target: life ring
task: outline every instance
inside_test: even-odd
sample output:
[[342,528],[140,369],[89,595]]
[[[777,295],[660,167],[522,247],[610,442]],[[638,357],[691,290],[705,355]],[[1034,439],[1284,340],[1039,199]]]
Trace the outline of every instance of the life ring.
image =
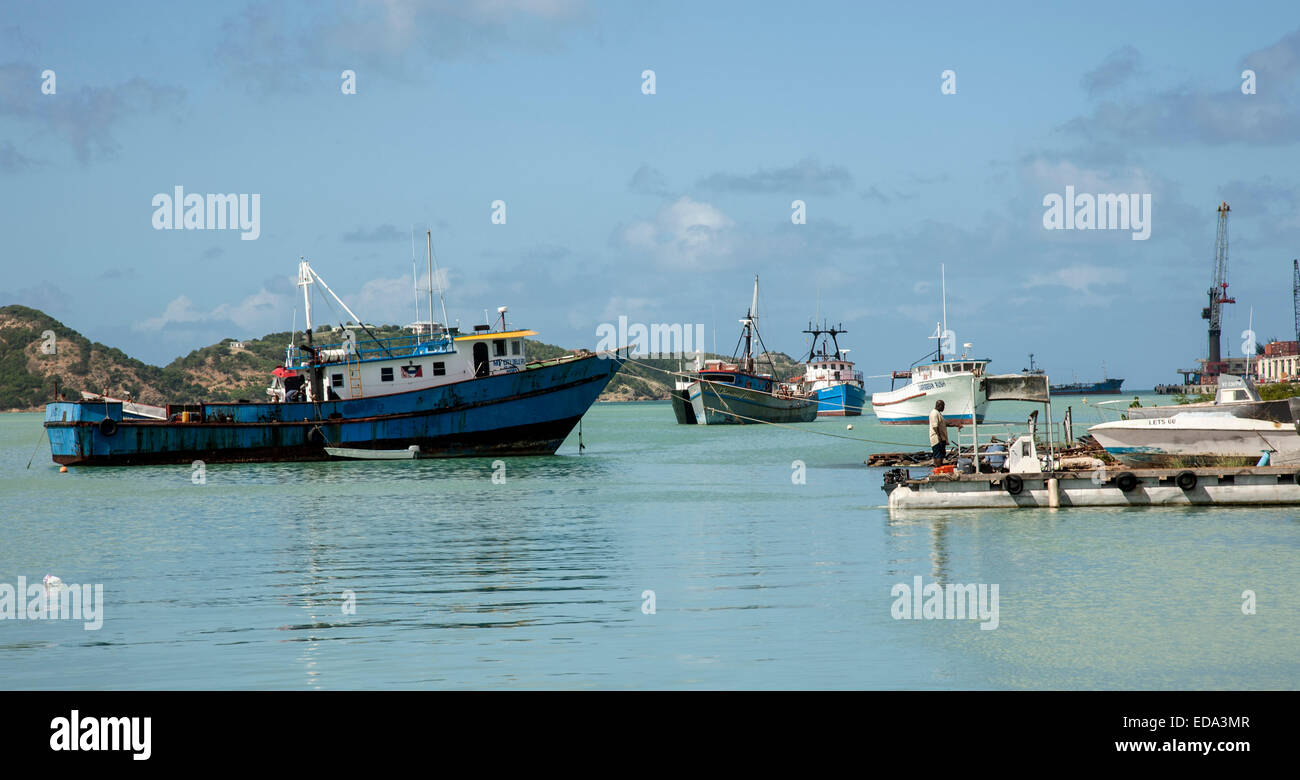
[[1136,476],[1130,472],[1123,472],[1115,478],[1116,485],[1121,491],[1126,493],[1132,491],[1138,485],[1138,480]]
[[107,436],[113,436],[117,430],[117,421],[111,418],[106,417],[101,420],[98,427],[102,435]]
[[1012,495],[1018,495],[1023,491],[1024,485],[1022,477],[1015,474],[1010,474],[1003,478],[1003,484],[1008,493]]
[[1193,490],[1197,484],[1197,477],[1195,473],[1191,471],[1182,471],[1177,476],[1175,481],[1178,487],[1185,491]]

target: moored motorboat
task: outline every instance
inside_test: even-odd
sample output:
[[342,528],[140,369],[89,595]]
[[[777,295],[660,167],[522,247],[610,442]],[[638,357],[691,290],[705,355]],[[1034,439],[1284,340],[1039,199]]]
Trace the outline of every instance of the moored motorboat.
[[1199,402],[1158,406],[1128,408],[1123,411],[1130,420],[1166,417],[1189,412],[1219,412],[1237,417],[1287,423],[1292,419],[1287,399],[1266,401],[1262,399],[1254,382],[1248,377],[1223,374],[1218,377],[1215,398],[1212,402]]
[[1089,433],[1115,458],[1126,465],[1151,467],[1250,466],[1261,464],[1283,466],[1300,464],[1300,436],[1294,423],[1238,417],[1226,412],[1200,412],[1192,411],[1161,417],[1132,419],[1102,423],[1089,428]]

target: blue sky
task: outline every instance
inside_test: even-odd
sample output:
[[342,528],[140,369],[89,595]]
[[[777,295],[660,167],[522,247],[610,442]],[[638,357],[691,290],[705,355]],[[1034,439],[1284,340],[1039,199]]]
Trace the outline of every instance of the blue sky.
[[[848,327],[852,356],[869,375],[903,367],[926,352],[939,311],[938,266],[947,265],[949,326],[1000,370],[1019,371],[1031,351],[1055,379],[1123,376],[1134,389],[1169,380],[1206,351],[1201,306],[1210,282],[1217,203],[1232,204],[1230,289],[1238,302],[1225,313],[1224,354],[1237,354],[1252,307],[1257,336],[1292,338],[1291,259],[1300,255],[1300,14],[1292,4],[1130,4],[984,4],[590,3],[577,0],[390,1],[295,4],[50,3],[11,5],[0,22],[0,222],[5,240],[0,302],[39,307],[90,337],[158,364],[225,337],[252,337],[289,328],[300,301],[293,286],[297,257],[304,254],[359,315],[372,322],[412,320],[410,227],[433,229],[451,319],[468,326],[499,305],[552,344],[593,347],[601,322],[702,323],[724,352],[733,347],[754,274],[762,277],[761,326],[767,346],[794,354],[804,349],[803,327],[816,310]],[[1079,192],[1151,193],[1151,237],[1135,242],[1127,231],[1050,231],[1043,228],[1043,197],[1071,185]],[[244,242],[234,230],[154,230],[152,198],[180,184],[189,193],[257,193],[261,200],[261,236]],[[1241,71],[1256,70],[1257,93],[1243,95]],[[806,202],[807,224],[791,224],[791,202]],[[941,72],[956,72],[956,94],[941,94]],[[344,69],[356,72],[356,95],[340,91]],[[41,93],[44,69],[56,71],[56,94]],[[494,200],[506,201],[506,224],[491,223]],[[641,92],[645,69],[655,70],[655,95]]]

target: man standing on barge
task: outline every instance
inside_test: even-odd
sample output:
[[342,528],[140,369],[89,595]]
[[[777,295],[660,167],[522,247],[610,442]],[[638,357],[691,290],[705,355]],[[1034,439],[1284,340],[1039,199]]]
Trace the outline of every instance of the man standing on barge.
[[943,400],[938,400],[929,415],[929,439],[932,449],[933,464],[936,468],[943,465],[948,444],[947,423],[943,413],[945,405]]

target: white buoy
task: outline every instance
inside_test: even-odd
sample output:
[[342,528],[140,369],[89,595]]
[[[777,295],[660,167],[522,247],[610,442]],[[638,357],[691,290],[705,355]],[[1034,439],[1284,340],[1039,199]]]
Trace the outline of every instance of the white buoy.
[[853,430],[853,427],[855,427],[851,424],[849,424],[846,426],[847,430]]

